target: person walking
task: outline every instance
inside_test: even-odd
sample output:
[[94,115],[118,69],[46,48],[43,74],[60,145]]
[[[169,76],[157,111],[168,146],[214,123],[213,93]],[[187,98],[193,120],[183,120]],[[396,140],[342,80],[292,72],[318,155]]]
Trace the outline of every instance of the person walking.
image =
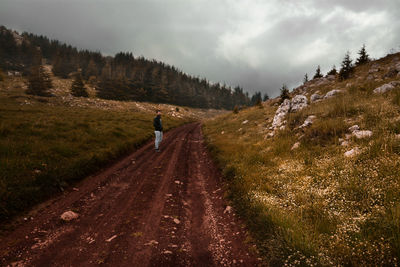
[[161,111],[159,110],[156,111],[157,116],[155,117],[153,121],[153,125],[155,130],[155,151],[157,152],[161,151],[159,149],[159,146],[162,140],[163,136],[163,129],[161,119]]

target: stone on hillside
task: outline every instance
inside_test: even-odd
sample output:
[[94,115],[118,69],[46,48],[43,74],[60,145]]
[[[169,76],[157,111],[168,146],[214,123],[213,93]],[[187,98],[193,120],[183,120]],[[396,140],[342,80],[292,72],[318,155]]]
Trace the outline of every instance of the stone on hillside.
[[279,107],[276,112],[272,123],[272,126],[275,130],[276,128],[285,129],[284,125],[286,122],[285,118],[288,113],[291,112],[295,112],[300,110],[308,106],[307,99],[307,97],[303,95],[296,95],[292,100],[286,99],[283,102]]
[[303,95],[297,95],[291,100],[290,105],[290,112],[296,112],[308,106],[308,104],[307,97]]
[[356,147],[357,148],[354,148],[350,150],[345,152],[344,155],[346,157],[353,157],[359,154],[360,154],[360,150]]
[[345,134],[345,139],[348,140],[352,137],[352,134]]
[[314,85],[315,86],[321,86],[328,83],[330,81],[326,78],[322,77],[314,80],[316,80],[316,81]]
[[372,74],[380,71],[380,69],[379,68],[375,68],[371,67],[368,72],[368,74]]
[[63,221],[70,221],[78,218],[79,216],[78,214],[72,211],[67,211],[63,213],[60,217]]
[[245,120],[241,123],[243,124],[247,124],[248,122],[248,120]]
[[396,67],[394,67],[397,72],[400,72],[400,63],[399,63],[394,66]]
[[300,142],[296,142],[292,147],[291,150],[294,150],[299,148],[300,144]]
[[316,102],[322,99],[324,97],[316,93],[315,93],[311,95],[310,100],[312,102]]
[[226,213],[231,213],[232,211],[232,207],[228,205],[228,207],[227,205],[223,213],[225,214]]
[[300,129],[306,127],[310,126],[316,118],[316,116],[314,115],[310,115],[310,117],[309,115],[301,126],[299,126]]
[[327,80],[332,81],[336,79],[336,76],[334,75],[327,75],[326,78]]
[[335,89],[330,91],[324,96],[325,99],[330,98],[342,92],[343,91]]
[[396,76],[398,72],[395,68],[390,68],[387,73],[385,73],[384,77],[387,78],[391,78],[396,77]]
[[350,127],[347,129],[351,132],[357,131],[361,129],[360,128],[358,125],[354,125]]
[[267,134],[267,138],[271,138],[274,137],[274,132],[270,132],[272,133]]
[[290,108],[290,101],[289,99],[285,99],[281,105],[279,107],[276,112],[272,123],[272,127],[275,128],[280,127],[283,123],[285,121],[285,117],[288,112],[289,112]]
[[374,89],[373,92],[376,93],[384,93],[393,89],[394,89],[394,86],[392,84],[388,83]]
[[340,145],[343,146],[348,146],[350,144],[349,141],[345,140],[343,140]]
[[354,136],[358,139],[368,138],[372,136],[372,131],[368,130],[359,130],[357,131],[353,131],[352,135]]

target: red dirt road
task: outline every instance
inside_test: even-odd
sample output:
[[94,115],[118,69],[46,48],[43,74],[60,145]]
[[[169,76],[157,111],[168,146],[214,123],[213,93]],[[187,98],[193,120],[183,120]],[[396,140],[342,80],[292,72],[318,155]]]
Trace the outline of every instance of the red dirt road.
[[[193,123],[172,130],[164,135],[160,153],[156,153],[151,142],[97,175],[86,178],[75,188],[37,207],[27,221],[20,224],[15,230],[0,238],[0,264],[6,266],[93,266],[97,265],[118,266],[254,266],[258,264],[254,254],[250,253],[244,241],[246,237],[243,228],[233,212],[227,210],[223,195],[221,176],[209,157],[203,142],[200,123]],[[60,216],[66,210],[72,210],[80,215],[78,219],[68,222],[61,221]]]

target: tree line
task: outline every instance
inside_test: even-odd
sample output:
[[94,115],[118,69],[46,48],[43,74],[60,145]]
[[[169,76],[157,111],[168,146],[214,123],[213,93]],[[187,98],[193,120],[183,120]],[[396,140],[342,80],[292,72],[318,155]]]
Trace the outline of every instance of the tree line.
[[[333,75],[341,81],[351,78],[352,75],[356,66],[359,66],[367,63],[371,60],[366,50],[365,43],[358,52],[358,57],[354,63],[350,56],[350,52],[347,51],[341,63],[341,67],[338,72],[334,64],[331,70],[327,72],[327,76]],[[289,94],[289,90],[284,83],[280,91],[280,102],[282,103],[284,99],[290,98]],[[322,78],[324,76],[321,72],[320,65],[318,65],[313,78],[314,79]],[[305,84],[309,81],[308,74],[306,73],[303,80],[303,84]]]
[[[81,50],[56,40],[51,40],[44,36],[40,36],[25,32],[20,35],[2,26],[0,26],[0,69],[18,71],[27,76],[30,83],[27,93],[45,96],[49,96],[48,89],[52,87],[50,79],[43,69],[43,63],[52,64],[52,71],[54,75],[63,78],[74,78],[71,93],[76,96],[88,96],[84,86],[87,82],[95,87],[97,96],[103,99],[145,101],[160,103],[165,103],[202,108],[232,109],[236,106],[248,106],[256,104],[261,100],[261,92],[256,92],[252,97],[239,86],[232,88],[224,84],[210,82],[204,78],[196,77],[187,74],[173,66],[154,60],[148,60],[141,56],[136,58],[131,52],[120,52],[113,56],[104,56],[99,52]],[[264,94],[264,99],[269,97]]]

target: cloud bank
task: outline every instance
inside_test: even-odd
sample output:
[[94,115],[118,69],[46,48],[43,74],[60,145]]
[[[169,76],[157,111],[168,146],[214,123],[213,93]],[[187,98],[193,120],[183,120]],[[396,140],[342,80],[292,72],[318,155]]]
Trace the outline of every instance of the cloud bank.
[[316,0],[271,0],[267,1],[249,0],[144,0],[140,1],[114,0],[72,0],[68,1],[56,0],[2,0],[0,4],[0,24],[17,30],[46,35],[85,49],[98,50],[105,54],[112,55],[120,51],[131,51],[137,56],[160,60],[173,65],[192,75],[204,77],[214,82],[222,82],[232,86],[240,85],[250,92],[261,91],[275,97],[283,83],[293,87],[301,82],[306,72],[311,77],[319,64],[323,72],[328,71],[334,64],[338,65],[348,49],[354,59],[360,47],[365,44],[370,55],[376,58],[386,55],[391,49],[400,50],[400,2],[396,0],[384,0],[378,1],[366,0],[340,1]]

